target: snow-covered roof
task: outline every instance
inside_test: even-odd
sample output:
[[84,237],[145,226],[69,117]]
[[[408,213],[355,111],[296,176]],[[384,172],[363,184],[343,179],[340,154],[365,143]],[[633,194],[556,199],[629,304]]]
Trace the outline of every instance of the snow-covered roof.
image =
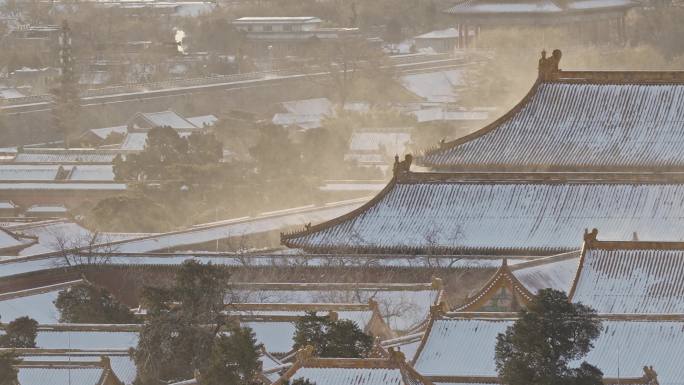
[[592,307],[601,313],[634,314],[684,314],[684,243],[652,242],[603,242],[594,240],[585,244],[572,292],[572,300]]
[[92,350],[113,350],[126,351],[137,346],[138,338],[138,332],[132,331],[103,331],[81,330],[49,330],[41,325],[36,338],[36,345],[38,348],[51,349],[69,349]]
[[6,322],[20,317],[27,316],[35,320],[41,324],[59,323],[59,313],[54,303],[60,291],[83,281],[79,280],[52,285],[14,292],[0,294],[0,314]]
[[68,210],[65,206],[61,205],[31,205],[26,211],[27,214],[34,214],[38,213],[42,214],[46,213],[57,214],[64,214],[68,212]]
[[275,113],[272,119],[272,123],[279,126],[289,127],[290,126],[297,126],[305,130],[317,128],[321,127],[324,116],[319,114],[307,114],[285,113]]
[[[91,362],[96,363],[101,362],[103,356],[108,358],[112,370],[116,377],[126,385],[132,385],[137,375],[137,369],[133,360],[128,352],[120,352],[116,353],[112,352],[84,351],[66,351],[59,349],[55,350],[37,349],[21,350],[21,358],[25,364],[30,364],[36,362],[48,363],[54,365],[60,365],[60,362]],[[40,383],[40,385],[44,385],[46,383]],[[74,385],[79,384],[74,382]]]
[[211,115],[202,115],[200,116],[190,117],[186,119],[190,122],[195,126],[199,128],[206,126],[213,126],[218,120],[217,116]]
[[441,30],[437,30],[433,31],[414,37],[414,39],[457,39],[460,35],[458,29],[451,27],[453,28],[449,28]]
[[103,163],[111,163],[116,155],[113,151],[93,150],[54,150],[32,149],[31,150],[25,149],[24,151],[17,154],[14,160],[15,163]]
[[433,385],[430,381],[426,379],[405,362],[405,357],[399,352],[390,352],[390,358],[366,358],[362,359],[322,358],[311,357],[311,353],[301,350],[297,353],[297,362],[273,385],[282,385],[292,380],[302,378],[316,384],[337,385]]
[[541,16],[541,15],[548,16],[568,17],[577,16],[577,11],[611,12],[617,9],[627,9],[635,6],[638,4],[630,0],[590,0],[568,1],[546,0],[521,0],[512,2],[499,0],[462,0],[450,8],[445,12],[453,15],[466,17],[469,16],[492,16],[492,15],[513,17],[522,15]]
[[684,185],[672,176],[656,177],[637,175],[531,174],[476,174],[416,173],[399,171],[396,177],[373,199],[361,207],[333,220],[284,235],[282,239],[285,246],[319,252],[394,253],[463,253],[549,255],[579,249],[582,235],[584,228],[599,227],[608,239],[630,239],[635,231],[640,237],[658,241],[683,239],[684,235],[677,230],[684,213],[684,201],[678,198],[684,193]]
[[569,293],[579,265],[579,251],[574,251],[533,261],[520,263],[510,267],[512,273],[517,279],[522,284],[533,294],[536,294],[539,290],[549,288],[562,291]]
[[13,250],[17,250],[26,246],[27,244],[23,242],[10,232],[4,229],[0,228],[0,251],[9,252]]
[[88,130],[93,134],[103,140],[107,139],[107,137],[113,133],[123,134],[127,134],[127,126],[123,125],[124,126],[118,126],[99,128]]
[[89,164],[81,165],[35,164],[0,164],[0,181],[51,181],[60,180],[83,181],[114,181],[114,176],[111,165],[93,165]]
[[421,343],[424,336],[424,332],[420,332],[382,341],[381,346],[385,349],[392,348],[396,350],[401,351],[409,362],[413,360],[417,351],[417,350]]
[[[606,377],[617,378],[618,374],[624,378],[640,378],[643,374],[642,367],[653,366],[656,370],[661,385],[677,385],[681,378],[681,363],[680,358],[684,353],[684,321],[612,319],[603,319],[604,330],[585,360],[601,369]],[[447,317],[436,319],[426,333],[426,336],[414,362],[415,369],[428,378],[440,376],[497,376],[494,355],[497,335],[504,332],[514,322],[514,318],[480,317],[463,317],[453,312],[453,318]]]
[[463,70],[451,70],[444,71],[405,75],[401,77],[401,82],[405,88],[427,101],[432,102],[456,102],[458,97],[456,87],[463,85]]
[[394,330],[408,330],[422,322],[428,318],[430,307],[438,303],[442,298],[441,281],[435,283],[413,284],[372,284],[356,283],[352,284],[338,283],[309,283],[305,284],[289,283],[247,284],[248,283],[233,284],[230,291],[231,302],[249,303],[294,304],[340,303],[349,303],[368,304],[371,299],[378,304],[380,313],[390,327]]
[[471,134],[429,151],[420,159],[420,164],[434,168],[457,170],[576,171],[666,171],[680,169],[684,164],[684,97],[684,73],[638,72],[558,72],[559,78],[535,83],[531,91],[517,106],[493,123]]
[[101,379],[104,373],[104,369],[96,365],[78,365],[68,364],[64,366],[58,366],[53,364],[44,366],[30,365],[23,365],[18,367],[18,376],[19,384],[24,385],[43,385],[47,384],[54,385],[102,385]]
[[[144,113],[140,113],[133,117],[130,124],[131,124],[136,128],[170,127],[174,129],[193,129],[197,128],[196,126],[172,110],[167,110],[167,111]],[[148,126],[139,126],[137,122],[140,119],[146,122]]]

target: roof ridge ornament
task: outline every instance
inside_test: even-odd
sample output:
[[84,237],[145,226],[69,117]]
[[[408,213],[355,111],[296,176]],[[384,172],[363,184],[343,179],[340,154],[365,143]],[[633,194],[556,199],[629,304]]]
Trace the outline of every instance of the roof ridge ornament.
[[658,378],[657,379],[658,376],[656,372],[653,368],[653,366],[645,366],[643,367],[644,375],[642,378],[645,382],[645,384],[650,385],[659,385]]
[[591,246],[594,242],[598,242],[597,241],[598,230],[594,227],[590,233],[585,227],[584,236],[584,241],[587,246]]
[[540,80],[546,81],[551,80],[561,71],[559,68],[559,64],[562,57],[562,53],[560,49],[554,49],[550,57],[547,58],[547,54],[546,50],[542,50],[538,65],[538,75]]
[[406,154],[403,161],[399,161],[399,155],[395,155],[395,161],[393,167],[393,171],[394,177],[398,177],[401,173],[409,173],[413,158],[411,154]]

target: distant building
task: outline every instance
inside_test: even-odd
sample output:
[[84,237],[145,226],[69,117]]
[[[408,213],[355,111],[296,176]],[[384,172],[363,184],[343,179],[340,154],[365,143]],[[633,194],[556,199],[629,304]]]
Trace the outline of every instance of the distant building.
[[457,28],[449,28],[447,29],[434,31],[414,37],[416,50],[432,49],[436,52],[445,53],[451,52],[458,47],[460,32]]
[[233,24],[237,30],[244,33],[246,38],[252,45],[255,56],[273,56],[280,57],[290,55],[295,55],[301,51],[305,43],[317,40],[334,40],[346,36],[350,36],[358,34],[358,28],[321,28],[322,20],[316,17],[308,16],[300,17],[245,17],[235,20]]
[[466,0],[458,2],[445,11],[457,24],[456,28],[460,31],[459,47],[464,48],[474,47],[481,28],[492,27],[537,26],[570,27],[576,37],[581,40],[596,40],[614,36],[619,40],[625,40],[625,20],[627,12],[632,8],[640,5],[634,0],[614,0],[610,1],[592,0],[551,1],[547,0]]

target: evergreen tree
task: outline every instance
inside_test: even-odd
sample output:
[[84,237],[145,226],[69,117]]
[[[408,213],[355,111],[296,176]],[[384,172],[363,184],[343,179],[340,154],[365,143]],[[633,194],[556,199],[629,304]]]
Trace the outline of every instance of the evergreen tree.
[[209,361],[209,365],[201,375],[202,383],[209,385],[230,385],[247,384],[253,382],[257,374],[259,367],[258,359],[260,355],[259,350],[261,346],[256,343],[255,335],[250,328],[233,327],[227,333],[221,334],[215,340]]
[[36,344],[37,328],[38,324],[35,320],[25,316],[16,319],[8,324],[5,329],[5,334],[0,337],[0,347],[5,348],[35,348]]
[[60,322],[71,323],[90,323],[121,324],[136,323],[136,319],[127,306],[120,303],[105,288],[99,288],[87,283],[82,283],[70,287],[59,292],[57,298],[54,302],[56,307],[60,313]]
[[80,107],[80,99],[78,85],[78,80],[75,70],[75,60],[72,54],[71,37],[71,31],[67,21],[64,21],[62,27],[59,40],[60,44],[60,78],[59,85],[53,92],[55,99],[55,105],[53,110],[56,126],[63,135],[65,147],[69,148],[72,140],[78,133],[78,126]]
[[496,349],[496,364],[498,373],[504,383],[511,385],[602,385],[602,374],[600,370],[585,362],[578,367],[573,367],[575,362],[585,356],[593,347],[593,342],[600,334],[603,328],[594,310],[584,305],[571,303],[564,292],[551,289],[545,289],[540,291],[528,307],[519,313],[519,319],[502,334],[498,334]]
[[176,276],[175,283],[171,288],[144,288],[141,302],[148,311],[148,318],[141,332],[134,358],[138,371],[137,384],[157,384],[161,381],[171,382],[184,380],[192,377],[197,370],[213,378],[224,377],[241,382],[256,370],[257,349],[251,331],[231,329],[226,337],[221,333],[225,322],[222,312],[224,308],[224,297],[227,290],[229,275],[225,270],[209,264],[202,264],[196,261],[185,261]]
[[294,338],[295,348],[299,348],[309,345],[313,346],[316,355],[320,357],[359,358],[365,357],[370,351],[372,347],[372,337],[364,333],[353,321],[347,320],[334,320],[327,316],[319,316],[314,312],[309,312],[298,320],[295,325],[296,329]]
[[22,362],[18,357],[16,353],[12,351],[4,351],[0,353],[0,385],[19,385],[18,378],[18,370],[14,367]]

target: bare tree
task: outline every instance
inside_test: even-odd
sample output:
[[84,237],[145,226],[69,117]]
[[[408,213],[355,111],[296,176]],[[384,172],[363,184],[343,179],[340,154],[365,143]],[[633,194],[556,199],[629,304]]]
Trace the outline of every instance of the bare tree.
[[69,234],[65,232],[58,232],[56,231],[52,233],[52,240],[48,246],[54,250],[59,257],[56,263],[60,266],[73,267],[89,265],[98,265],[110,263],[112,254],[117,252],[118,246],[112,242],[111,236],[98,232],[86,232],[78,234]]

